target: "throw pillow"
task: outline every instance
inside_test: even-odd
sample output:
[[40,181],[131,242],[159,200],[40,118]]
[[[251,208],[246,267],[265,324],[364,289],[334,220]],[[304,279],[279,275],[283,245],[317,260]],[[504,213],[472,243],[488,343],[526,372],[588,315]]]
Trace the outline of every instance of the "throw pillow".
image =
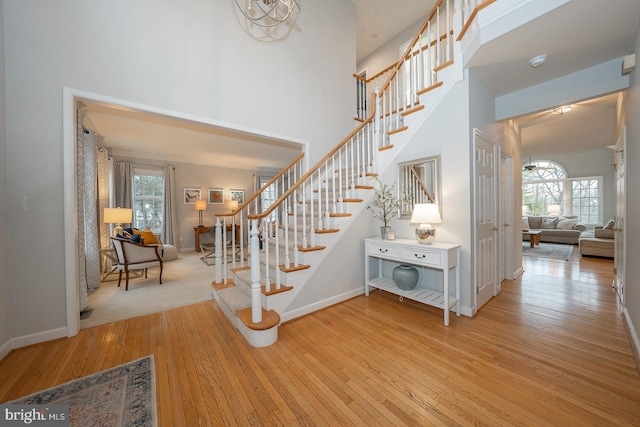
[[612,219],[607,222],[607,224],[602,228],[605,229],[613,229],[615,225],[615,221]]
[[560,218],[557,223],[556,228],[558,229],[562,229],[569,230],[573,229],[576,224],[577,226],[578,220],[579,219],[574,219]]
[[[141,236],[136,234],[128,236],[125,235],[125,236],[118,234],[117,233],[116,237],[122,239],[129,240],[135,243],[142,244],[143,244],[141,237]],[[129,233],[124,233],[127,234]]]
[[543,229],[555,229],[557,225],[559,219],[557,218],[543,218],[542,221],[540,228]]
[[529,230],[529,224],[528,217],[524,216],[523,218],[522,216],[522,229],[525,230]]
[[153,244],[157,244],[159,243],[152,231],[151,231],[148,227],[143,230],[135,230],[134,228],[134,233],[141,236],[144,243],[142,244],[148,245]]

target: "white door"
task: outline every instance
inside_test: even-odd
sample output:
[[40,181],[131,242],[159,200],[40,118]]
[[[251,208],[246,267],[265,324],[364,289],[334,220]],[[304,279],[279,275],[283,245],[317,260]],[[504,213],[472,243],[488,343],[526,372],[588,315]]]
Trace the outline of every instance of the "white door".
[[622,305],[625,306],[625,271],[626,271],[624,230],[625,226],[626,187],[625,184],[625,161],[626,137],[626,128],[624,128],[621,137],[616,144],[614,158],[616,194],[615,238],[614,255],[614,285]]
[[475,233],[475,266],[476,300],[475,309],[478,310],[496,294],[496,288],[498,264],[497,244],[498,232],[498,215],[496,191],[497,175],[496,165],[497,161],[497,146],[483,135],[476,129],[474,133],[474,193],[473,202]]

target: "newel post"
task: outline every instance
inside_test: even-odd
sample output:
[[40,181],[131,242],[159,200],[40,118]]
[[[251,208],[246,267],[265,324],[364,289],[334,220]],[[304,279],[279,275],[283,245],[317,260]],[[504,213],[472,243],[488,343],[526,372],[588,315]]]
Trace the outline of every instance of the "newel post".
[[259,240],[258,219],[251,219],[250,232],[250,251],[251,255],[250,259],[251,275],[251,297],[252,319],[252,323],[260,323],[262,319],[261,290],[260,279],[260,247]]
[[380,87],[376,87],[374,91],[375,95],[375,101],[376,103],[374,119],[374,140],[376,147],[374,148],[378,148],[382,147],[382,141],[380,112],[382,111],[382,108],[380,96]]
[[222,231],[221,226],[220,219],[221,218],[217,217],[215,227],[215,283],[222,283],[222,236]]

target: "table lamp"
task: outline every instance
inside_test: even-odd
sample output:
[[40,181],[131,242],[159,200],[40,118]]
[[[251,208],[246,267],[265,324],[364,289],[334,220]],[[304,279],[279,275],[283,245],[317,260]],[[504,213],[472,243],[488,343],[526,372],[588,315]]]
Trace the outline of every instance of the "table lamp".
[[233,213],[238,209],[238,206],[239,204],[237,200],[230,200],[227,202],[227,206],[229,210]]
[[553,205],[548,205],[548,213],[549,217],[557,217],[560,215],[561,211],[561,206],[557,204],[551,204]]
[[199,223],[198,227],[203,227],[203,216],[202,211],[206,210],[207,208],[206,204],[206,200],[196,200],[195,203],[195,208],[199,213]]
[[438,223],[442,223],[438,208],[438,205],[434,203],[429,203],[425,204],[415,204],[410,222],[411,224],[419,224],[416,229],[415,233],[417,241],[421,244],[431,244],[435,239],[435,228],[431,224]]
[[103,217],[103,223],[116,224],[113,230],[113,237],[116,237],[118,234],[122,235],[123,231],[122,224],[130,224],[132,221],[132,208],[104,208]]

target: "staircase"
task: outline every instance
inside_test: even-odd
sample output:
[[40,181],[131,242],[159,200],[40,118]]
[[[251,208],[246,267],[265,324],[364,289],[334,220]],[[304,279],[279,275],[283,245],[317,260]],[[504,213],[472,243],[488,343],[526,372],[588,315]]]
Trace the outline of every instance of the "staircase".
[[[253,347],[272,345],[277,339],[277,331],[284,312],[288,319],[297,317],[287,311],[289,306],[348,228],[365,208],[373,193],[371,180],[392,164],[395,157],[453,84],[460,73],[454,72],[454,32],[467,27],[463,16],[474,17],[475,12],[465,13],[492,2],[464,1],[460,8],[454,12],[451,0],[441,0],[416,35],[400,61],[386,71],[384,84],[375,88],[371,96],[373,109],[366,119],[357,118],[358,126],[321,160],[307,171],[303,171],[303,154],[298,157],[233,213],[218,215],[216,225],[215,279],[212,284],[214,297],[227,317]],[[235,233],[226,233],[229,226],[232,231],[239,225],[239,241],[235,241]],[[273,203],[265,203],[273,194],[278,196]],[[359,81],[360,87],[367,87],[372,82]],[[247,251],[243,242],[248,242]]]

